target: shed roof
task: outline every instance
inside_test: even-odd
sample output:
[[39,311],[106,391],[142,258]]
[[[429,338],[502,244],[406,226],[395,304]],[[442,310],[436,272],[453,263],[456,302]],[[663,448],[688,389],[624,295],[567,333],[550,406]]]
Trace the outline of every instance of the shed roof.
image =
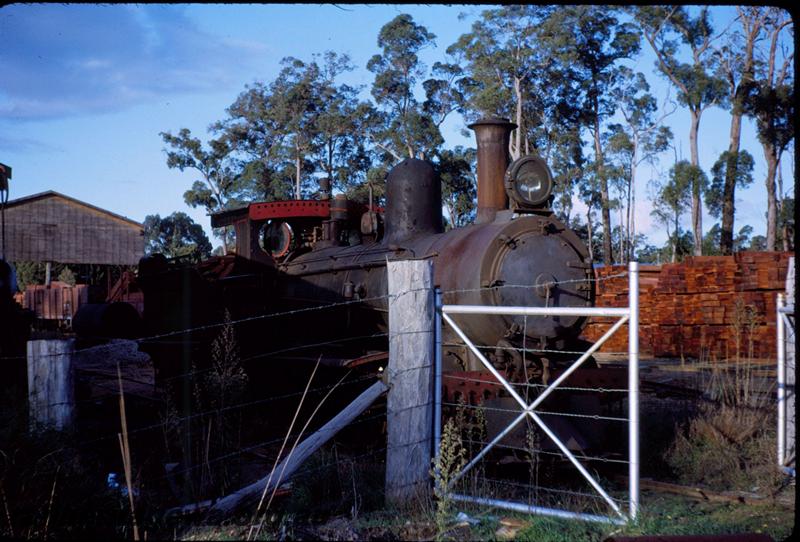
[[123,265],[135,265],[144,253],[143,225],[126,217],[54,191],[46,191],[9,201],[6,205],[5,221],[6,231],[6,258],[11,261],[26,261]]
[[23,205],[34,201],[53,197],[57,197],[82,206],[92,210],[100,212],[139,228],[143,228],[143,224],[140,223],[126,217],[91,204],[52,190],[42,192],[22,197],[13,200],[9,200],[6,204],[6,209],[19,205]]

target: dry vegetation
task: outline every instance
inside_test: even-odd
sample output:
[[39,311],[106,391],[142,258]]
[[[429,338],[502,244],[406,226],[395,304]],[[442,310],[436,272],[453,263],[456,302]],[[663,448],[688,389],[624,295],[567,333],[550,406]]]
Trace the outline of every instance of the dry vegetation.
[[[254,509],[224,525],[204,525],[201,516],[165,520],[157,489],[142,482],[149,459],[133,440],[130,463],[132,499],[121,475],[115,484],[106,480],[107,469],[97,470],[113,456],[119,472],[123,471],[116,442],[94,448],[73,446],[80,438],[74,433],[28,435],[24,424],[25,414],[4,410],[0,434],[0,536],[33,539],[58,538],[132,538],[131,501],[135,500],[138,531],[150,538],[229,540],[247,538],[297,540],[467,540],[508,539],[546,541],[601,540],[612,534],[708,534],[732,532],[766,532],[778,541],[788,537],[794,525],[793,482],[775,466],[775,408],[772,387],[765,388],[750,356],[749,332],[759,317],[752,308],[739,303],[734,331],[739,335],[735,364],[719,364],[704,377],[704,399],[679,412],[673,399],[645,398],[643,414],[643,476],[719,491],[737,492],[748,495],[747,504],[700,502],[682,497],[644,492],[639,522],[623,527],[524,515],[452,501],[448,489],[455,475],[478,450],[474,442],[487,441],[484,409],[460,405],[444,423],[440,458],[431,467],[434,495],[410,501],[401,509],[388,508],[383,499],[384,466],[382,453],[365,456],[354,446],[335,441],[318,451],[292,480],[290,492],[274,501],[257,532],[252,527]],[[208,457],[235,451],[240,444],[241,418],[230,416],[206,419],[196,427],[167,423],[161,435],[169,461],[183,461],[186,453],[197,467],[190,497],[196,500],[241,484],[233,464],[209,465]],[[238,364],[235,339],[226,326],[214,346],[214,365],[195,385],[196,408],[217,410],[240,400],[245,376]],[[517,455],[530,465],[519,481],[535,486],[548,480],[548,463],[537,453],[539,434],[527,431],[527,449]],[[481,463],[458,483],[458,489],[500,494],[488,481]],[[572,497],[560,500],[562,506],[584,507],[586,503]],[[546,503],[546,495],[534,492],[537,503]],[[187,428],[195,438],[186,440]],[[128,415],[137,409],[129,403]]]

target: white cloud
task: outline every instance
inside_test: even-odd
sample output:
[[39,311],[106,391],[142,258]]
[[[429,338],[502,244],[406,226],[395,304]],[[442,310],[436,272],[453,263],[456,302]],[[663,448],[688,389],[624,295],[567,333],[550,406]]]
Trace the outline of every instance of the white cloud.
[[239,85],[237,73],[253,63],[261,51],[258,44],[217,37],[200,30],[186,14],[184,7],[175,5],[40,5],[11,5],[0,11],[0,33],[3,37],[3,52],[0,58],[0,114],[7,119],[32,120],[116,111],[168,94],[217,90],[221,87]]

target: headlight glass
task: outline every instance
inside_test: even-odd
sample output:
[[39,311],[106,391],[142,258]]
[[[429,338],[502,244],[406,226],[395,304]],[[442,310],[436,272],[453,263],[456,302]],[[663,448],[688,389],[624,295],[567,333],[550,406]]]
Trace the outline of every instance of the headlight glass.
[[549,169],[544,161],[536,156],[525,156],[513,162],[507,171],[506,178],[507,190],[510,198],[522,208],[540,207],[547,202],[552,191],[553,183]]

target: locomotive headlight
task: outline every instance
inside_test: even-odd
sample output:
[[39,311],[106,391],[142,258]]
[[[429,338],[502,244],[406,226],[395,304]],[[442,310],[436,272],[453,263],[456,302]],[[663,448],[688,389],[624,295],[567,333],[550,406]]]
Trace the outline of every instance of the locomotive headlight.
[[510,199],[514,202],[516,210],[522,210],[540,208],[547,202],[551,194],[553,186],[553,181],[549,168],[541,157],[529,155],[515,160],[508,168],[505,178],[506,191]]

